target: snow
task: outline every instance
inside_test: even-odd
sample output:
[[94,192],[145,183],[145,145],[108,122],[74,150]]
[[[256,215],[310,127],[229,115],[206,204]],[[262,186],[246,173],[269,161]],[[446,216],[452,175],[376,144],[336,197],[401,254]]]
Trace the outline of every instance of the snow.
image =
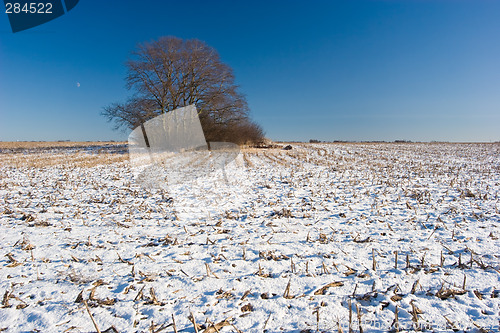
[[[100,331],[113,327],[120,332],[173,332],[172,314],[178,331],[195,332],[190,313],[203,330],[210,332],[210,323],[220,323],[220,332],[288,332],[349,330],[349,303],[352,308],[352,330],[383,333],[399,326],[400,331],[412,331],[417,327],[433,331],[498,331],[500,315],[500,226],[500,145],[496,144],[292,144],[293,150],[267,149],[246,149],[223,170],[200,173],[180,170],[176,159],[174,171],[185,174],[185,181],[168,182],[169,170],[167,162],[158,181],[166,180],[161,188],[145,189],[137,184],[127,161],[51,165],[13,163],[26,154],[45,160],[55,156],[76,160],[100,154],[118,155],[119,150],[110,148],[110,153],[89,149],[2,152],[0,171],[0,271],[0,327],[8,332],[37,331],[96,332],[84,303],[77,296],[86,301]],[[399,258],[395,267],[395,251]]]

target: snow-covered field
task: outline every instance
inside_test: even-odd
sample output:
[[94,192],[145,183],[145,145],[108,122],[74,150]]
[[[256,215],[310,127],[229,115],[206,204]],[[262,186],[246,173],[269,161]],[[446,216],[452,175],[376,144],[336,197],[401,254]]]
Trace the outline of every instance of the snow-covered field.
[[1,151],[0,162],[0,330],[10,332],[148,332],[263,332],[354,331],[375,332],[424,330],[429,331],[497,332],[500,324],[500,144],[374,144],[292,144],[293,150],[269,149],[246,149],[225,169],[192,177],[186,164],[186,180],[157,190],[138,187],[122,149],[105,147],[90,149],[84,147]]

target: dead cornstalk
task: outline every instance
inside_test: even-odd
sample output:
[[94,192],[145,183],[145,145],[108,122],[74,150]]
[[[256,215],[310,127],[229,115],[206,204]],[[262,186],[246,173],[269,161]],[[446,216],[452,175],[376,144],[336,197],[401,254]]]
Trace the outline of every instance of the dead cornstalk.
[[178,333],[176,325],[175,320],[174,314],[172,314],[173,327],[174,333]]
[[361,318],[362,317],[361,308],[357,302],[356,306],[358,322],[359,330],[360,333],[363,333],[362,323]]
[[352,325],[352,308],[351,299],[348,300],[349,316],[349,333],[352,333],[353,332]]
[[101,333],[101,332],[92,314],[86,301],[87,300],[83,300],[83,302],[90,317],[92,321],[94,326],[96,329],[97,333]]
[[377,263],[376,264],[375,252],[373,248],[372,251],[372,270],[375,271],[376,271],[376,265]]

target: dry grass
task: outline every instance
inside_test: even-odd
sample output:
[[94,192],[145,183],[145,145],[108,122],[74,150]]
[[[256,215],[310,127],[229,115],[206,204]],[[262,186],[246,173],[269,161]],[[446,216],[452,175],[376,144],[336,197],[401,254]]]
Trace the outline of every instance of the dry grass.
[[24,141],[8,142],[4,142],[0,141],[0,149],[22,149],[45,148],[50,148],[73,147],[86,147],[97,146],[114,145],[118,145],[127,144],[127,142],[89,141],[82,142],[50,141]]
[[91,167],[99,165],[104,165],[127,161],[129,155],[118,149],[127,143],[123,142],[19,142],[0,142],[0,166],[23,168],[41,168],[53,166],[58,166],[71,168],[78,167]]
[[57,166],[70,168],[83,167],[87,168],[101,165],[105,165],[114,163],[123,162],[128,160],[128,154],[113,154],[105,153],[91,154],[77,154],[55,155],[49,155],[41,153],[43,154],[29,154],[25,155],[17,154],[0,154],[0,165],[5,166],[19,168],[43,168],[53,166]]

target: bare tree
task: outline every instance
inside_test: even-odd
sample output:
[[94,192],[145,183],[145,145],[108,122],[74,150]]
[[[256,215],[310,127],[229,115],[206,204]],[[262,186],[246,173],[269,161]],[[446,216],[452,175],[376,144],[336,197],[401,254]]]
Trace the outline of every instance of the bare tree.
[[146,121],[153,118],[157,115],[156,108],[154,101],[142,98],[130,98],[124,103],[114,103],[104,108],[102,114],[106,116],[109,121],[115,121],[115,129],[118,129],[122,127],[126,127],[132,129],[138,127]]
[[[231,141],[241,143],[248,141],[257,141],[263,138],[263,132],[260,126],[249,120],[249,109],[244,97],[238,90],[234,77],[232,69],[221,61],[217,51],[198,39],[183,40],[175,37],[162,37],[155,41],[139,44],[126,64],[127,68],[126,85],[128,89],[134,92],[134,97],[123,103],[116,103],[104,108],[103,115],[111,121],[115,121],[116,127],[126,126],[133,129],[146,121],[156,116],[190,104],[196,105],[207,141]],[[246,129],[240,133],[234,133],[237,128]]]

